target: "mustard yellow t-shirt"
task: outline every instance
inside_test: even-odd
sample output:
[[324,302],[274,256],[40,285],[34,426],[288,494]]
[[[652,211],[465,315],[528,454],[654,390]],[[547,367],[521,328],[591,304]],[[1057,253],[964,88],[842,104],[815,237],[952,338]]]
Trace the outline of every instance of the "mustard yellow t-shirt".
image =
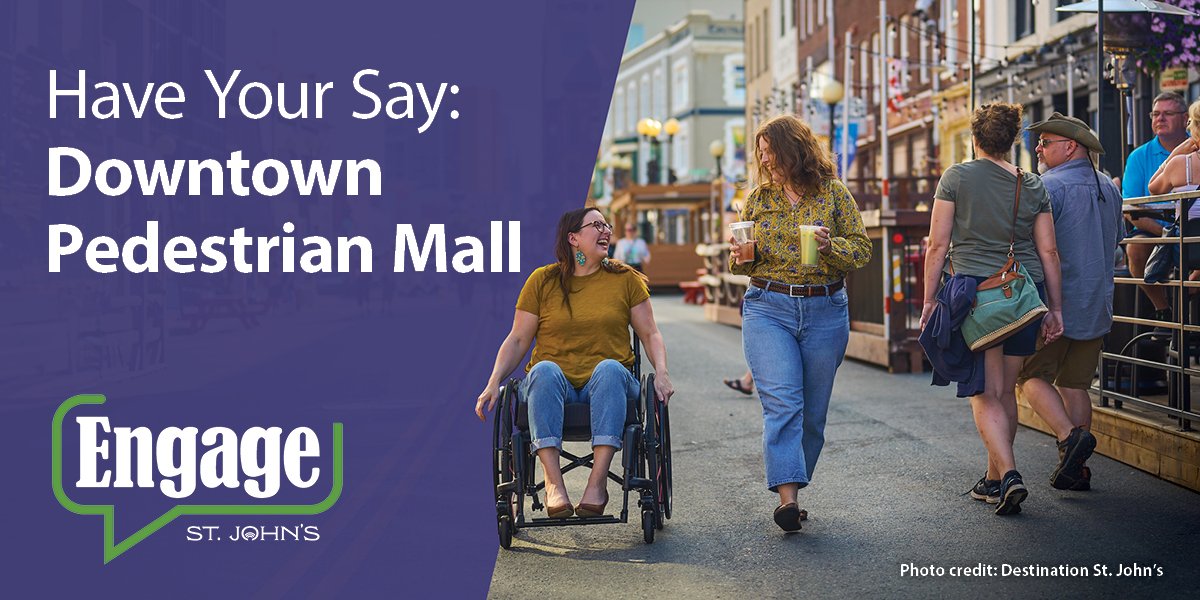
[[571,312],[564,303],[556,264],[539,267],[528,278],[519,295],[515,308],[538,316],[535,346],[526,373],[537,363],[546,360],[556,363],[574,387],[581,388],[590,378],[595,366],[604,359],[615,359],[630,368],[634,364],[629,330],[631,309],[649,298],[647,286],[635,272],[611,273],[602,268],[593,274],[571,279]]

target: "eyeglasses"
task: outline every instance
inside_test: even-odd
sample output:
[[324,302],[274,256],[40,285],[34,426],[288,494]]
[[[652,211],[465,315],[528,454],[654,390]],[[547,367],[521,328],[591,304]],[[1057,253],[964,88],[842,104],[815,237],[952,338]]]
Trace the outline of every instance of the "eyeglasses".
[[1065,139],[1056,140],[1046,139],[1039,139],[1036,144],[1037,147],[1043,148],[1053,143],[1068,142],[1074,141],[1075,140]]
[[612,226],[602,221],[595,221],[588,223],[584,224],[579,227],[579,231],[586,227],[592,227],[599,233],[610,232],[610,234],[613,230]]
[[1171,117],[1184,114],[1186,113],[1183,111],[1153,111],[1149,113],[1150,118],[1153,119],[1160,117]]

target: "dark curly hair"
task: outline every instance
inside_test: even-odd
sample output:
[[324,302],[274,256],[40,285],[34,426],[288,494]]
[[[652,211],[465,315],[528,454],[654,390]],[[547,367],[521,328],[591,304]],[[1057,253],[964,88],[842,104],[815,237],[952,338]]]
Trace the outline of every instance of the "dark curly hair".
[[763,166],[758,150],[759,141],[765,139],[773,155],[776,166],[783,174],[786,185],[796,191],[811,194],[817,193],[825,181],[836,177],[836,167],[830,151],[819,141],[809,126],[795,116],[784,114],[770,119],[760,125],[755,135],[755,155],[758,166],[758,186],[769,187],[773,185],[770,172]]
[[1002,103],[984,104],[976,109],[971,119],[971,131],[975,141],[981,150],[989,156],[1004,156],[1010,151],[1020,131],[1021,125],[1022,106],[1018,104]]

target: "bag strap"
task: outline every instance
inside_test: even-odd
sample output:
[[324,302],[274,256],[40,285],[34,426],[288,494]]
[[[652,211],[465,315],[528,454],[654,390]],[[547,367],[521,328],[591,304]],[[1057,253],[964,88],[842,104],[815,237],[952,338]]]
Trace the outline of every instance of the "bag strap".
[[1007,257],[1011,259],[1015,257],[1015,233],[1016,222],[1023,180],[1023,170],[1018,166],[1017,168],[1015,197],[1014,197],[1012,217],[1012,226],[1010,238],[1010,245]]

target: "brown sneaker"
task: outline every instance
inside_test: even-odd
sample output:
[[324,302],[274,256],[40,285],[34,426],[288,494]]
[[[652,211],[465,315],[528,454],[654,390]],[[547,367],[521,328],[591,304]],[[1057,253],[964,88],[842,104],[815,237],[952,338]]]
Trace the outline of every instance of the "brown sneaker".
[[1096,440],[1094,436],[1080,427],[1073,428],[1067,438],[1058,444],[1060,460],[1050,477],[1051,486],[1056,489],[1065,490],[1071,489],[1083,476],[1082,469],[1085,462],[1092,454],[1096,445]]
[[1090,485],[1091,473],[1090,468],[1085,465],[1081,468],[1082,475],[1069,489],[1072,491],[1090,491]]

